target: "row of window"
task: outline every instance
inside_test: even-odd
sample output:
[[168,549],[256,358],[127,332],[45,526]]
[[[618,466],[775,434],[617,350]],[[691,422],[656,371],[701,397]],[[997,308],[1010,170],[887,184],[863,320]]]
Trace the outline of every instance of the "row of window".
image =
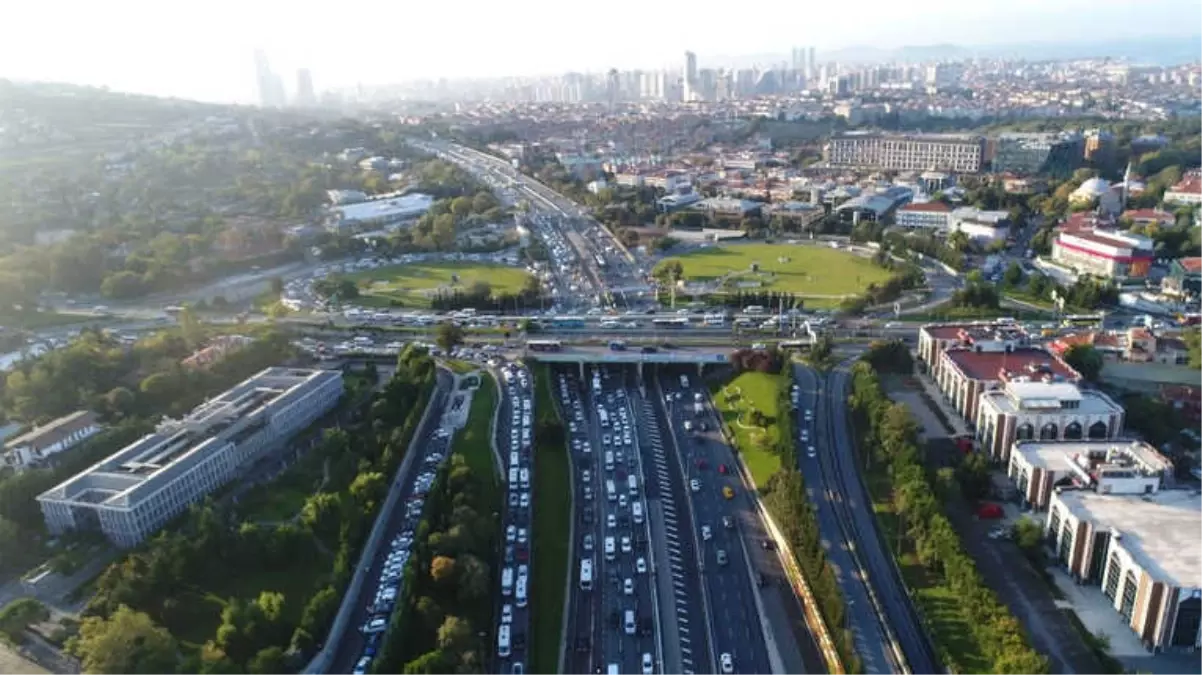
[[[1074,421],[1064,427],[1063,436],[1059,437],[1059,440],[1080,440],[1084,438],[1083,433],[1084,429],[1082,424]],[[1099,420],[1088,427],[1088,440],[1105,440],[1108,436],[1108,425]],[[1049,422],[1039,428],[1039,440],[1058,440],[1058,424]],[[1035,426],[1029,423],[1025,423],[1018,426],[1016,430],[1015,439],[1021,441],[1035,439]]]

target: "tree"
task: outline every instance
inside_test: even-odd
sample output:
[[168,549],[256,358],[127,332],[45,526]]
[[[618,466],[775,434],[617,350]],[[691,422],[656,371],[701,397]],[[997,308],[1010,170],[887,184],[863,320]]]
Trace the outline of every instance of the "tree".
[[147,614],[135,611],[122,604],[109,618],[87,617],[80,626],[78,636],[68,641],[68,650],[81,660],[83,671],[90,673],[175,673],[177,660],[177,643],[166,629],[155,624]]
[[445,652],[453,653],[463,651],[470,648],[474,640],[474,632],[470,623],[466,618],[455,616],[448,616],[438,630],[437,642],[439,648]]
[[1196,369],[1202,368],[1202,329],[1194,328],[1196,329],[1185,330],[1182,335],[1183,340],[1187,346],[1189,362],[1189,368]]
[[675,308],[677,284],[683,277],[683,264],[679,259],[673,258],[667,258],[658,263],[652,271],[652,277],[661,283],[670,287],[671,293],[671,306]]
[[[38,622],[47,621],[50,617],[49,610],[40,602],[33,598],[20,598],[4,606],[0,613],[0,632],[7,636],[13,644],[20,644],[23,640],[23,632],[29,626]],[[4,521],[8,528],[16,528],[10,522]]]
[[473,199],[466,197],[456,197],[451,203],[451,213],[456,220],[464,218],[472,213],[473,207]]
[[430,572],[431,579],[437,583],[447,583],[453,580],[455,575],[456,562],[454,558],[441,555],[434,557],[431,563]]
[[1078,344],[1070,347],[1064,354],[1064,360],[1090,382],[1097,382],[1104,365],[1104,359],[1100,352],[1090,345]]
[[281,647],[273,645],[260,650],[248,663],[248,670],[252,673],[267,675],[275,673],[282,673],[290,671],[287,657]]
[[462,328],[449,321],[444,321],[438,325],[436,333],[436,342],[443,351],[448,354],[457,346],[463,343],[464,333]]
[[1023,271],[1020,265],[1016,262],[1011,262],[1003,274],[1003,284],[1008,288],[1017,288],[1021,283],[1023,279]]
[[967,250],[971,242],[968,236],[962,230],[957,230],[949,235],[947,239],[947,245],[955,251],[960,252]]

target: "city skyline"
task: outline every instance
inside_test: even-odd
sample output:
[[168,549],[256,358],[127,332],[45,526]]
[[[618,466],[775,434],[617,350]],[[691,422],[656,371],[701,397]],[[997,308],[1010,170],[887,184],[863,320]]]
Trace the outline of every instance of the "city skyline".
[[[674,10],[620,0],[605,12],[573,17],[546,0],[526,0],[501,8],[483,4],[452,14],[439,7],[398,7],[368,2],[357,15],[373,17],[370,26],[396,25],[405,38],[377,46],[362,31],[333,28],[327,16],[302,13],[279,2],[244,4],[215,0],[204,14],[190,15],[139,0],[118,1],[101,7],[66,2],[76,21],[65,27],[56,18],[65,8],[24,5],[5,10],[13,25],[28,26],[0,45],[0,77],[78,83],[140,93],[246,104],[260,101],[253,52],[262,49],[294,97],[298,70],[308,69],[324,90],[390,84],[421,79],[547,75],[571,71],[680,68],[684,51],[696,52],[700,69],[720,66],[733,59],[771,55],[786,63],[794,47],[813,47],[821,54],[848,47],[879,48],[955,44],[974,49],[1001,43],[1035,43],[1062,40],[1065,26],[1090,21],[1089,40],[1100,41],[1133,37],[1131,25],[1160,26],[1165,37],[1188,38],[1202,25],[1202,6],[1186,0],[1153,0],[1139,4],[1069,0],[1051,6],[1030,0],[979,5],[933,0],[920,11],[883,3],[851,18],[839,7],[801,7],[778,0],[757,6],[756,17],[772,17],[770,24],[792,29],[729,31],[726,21],[704,22],[672,34],[651,28],[681,19]],[[617,48],[613,35],[639,48]],[[454,24],[452,32],[422,28]],[[182,32],[171,28],[184,22],[190,29]],[[528,33],[538,39],[514,39]],[[585,24],[590,35],[579,34]]]

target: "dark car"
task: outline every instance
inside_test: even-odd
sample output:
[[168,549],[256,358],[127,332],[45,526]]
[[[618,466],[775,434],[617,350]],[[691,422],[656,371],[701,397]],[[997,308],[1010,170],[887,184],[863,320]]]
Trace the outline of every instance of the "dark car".
[[514,633],[512,636],[512,645],[513,649],[518,650],[524,649],[526,645],[526,637],[524,633]]
[[577,636],[575,642],[575,650],[578,652],[588,652],[591,648],[591,638],[587,635],[583,634]]
[[655,353],[659,350],[654,346],[646,345],[641,348],[641,353],[649,354],[650,353]]

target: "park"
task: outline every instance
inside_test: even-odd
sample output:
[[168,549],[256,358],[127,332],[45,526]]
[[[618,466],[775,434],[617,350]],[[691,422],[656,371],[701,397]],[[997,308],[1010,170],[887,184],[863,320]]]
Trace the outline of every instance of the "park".
[[469,293],[480,284],[487,284],[493,296],[518,293],[525,287],[531,275],[521,268],[496,264],[469,262],[426,262],[383,267],[351,274],[346,277],[359,286],[359,304],[370,306],[399,306],[411,308],[428,308],[440,292],[449,294],[455,291]]

